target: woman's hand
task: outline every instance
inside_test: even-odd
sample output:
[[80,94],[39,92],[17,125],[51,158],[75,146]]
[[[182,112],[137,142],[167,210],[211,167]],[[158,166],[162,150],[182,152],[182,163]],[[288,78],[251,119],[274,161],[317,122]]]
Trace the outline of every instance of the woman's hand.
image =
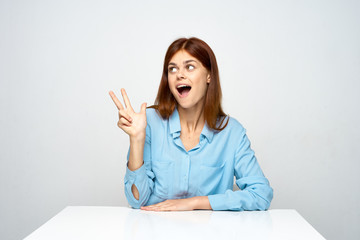
[[145,139],[147,122],[146,119],[146,103],[141,104],[141,109],[139,113],[136,113],[131,106],[130,101],[126,93],[125,89],[121,89],[121,93],[125,104],[125,109],[112,90],[109,93],[111,97],[119,111],[119,120],[117,124],[119,128],[120,128],[132,138],[137,140],[141,139]]
[[200,197],[195,197],[183,199],[166,200],[166,201],[155,204],[154,205],[146,206],[141,207],[142,210],[153,211],[189,211],[197,209],[212,209],[211,207],[207,196],[198,196]]

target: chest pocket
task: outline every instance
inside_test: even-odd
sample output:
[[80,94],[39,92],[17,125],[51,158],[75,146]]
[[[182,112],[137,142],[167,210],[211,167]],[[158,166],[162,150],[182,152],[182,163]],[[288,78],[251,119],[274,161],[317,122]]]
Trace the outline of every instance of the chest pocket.
[[203,196],[206,196],[212,194],[217,194],[216,189],[218,189],[220,184],[221,184],[223,178],[225,166],[225,162],[220,160],[218,161],[210,162],[206,162],[206,160],[204,160],[201,165],[200,167],[201,175],[199,181],[200,179],[200,188],[198,189],[198,193]]
[[167,199],[169,197],[170,193],[170,189],[169,189],[171,178],[172,171],[174,163],[171,161],[158,161],[154,160],[153,162],[152,160],[152,170],[155,176],[154,183],[154,194],[159,197]]

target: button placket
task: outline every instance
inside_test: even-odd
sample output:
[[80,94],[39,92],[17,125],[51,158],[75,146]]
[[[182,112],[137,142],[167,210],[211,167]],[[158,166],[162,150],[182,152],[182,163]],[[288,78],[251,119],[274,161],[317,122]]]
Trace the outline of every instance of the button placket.
[[181,189],[183,192],[187,192],[188,190],[189,177],[190,161],[190,155],[191,154],[187,153],[185,158],[184,159],[182,166],[181,172],[182,174],[182,185]]

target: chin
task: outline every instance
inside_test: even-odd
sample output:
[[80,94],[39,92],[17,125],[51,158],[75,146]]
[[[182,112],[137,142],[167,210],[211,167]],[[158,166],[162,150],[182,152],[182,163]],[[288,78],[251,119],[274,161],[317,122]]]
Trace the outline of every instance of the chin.
[[177,101],[177,107],[180,107],[184,109],[190,108],[189,104],[179,103],[181,102]]
[[197,107],[202,104],[202,103],[201,99],[195,102],[190,99],[183,99],[179,98],[181,99],[176,99],[177,103],[177,106],[182,108],[183,109],[192,109]]
[[177,98],[176,100],[177,104],[177,107],[182,107],[180,108],[186,109],[191,107],[191,104],[182,102],[180,98],[180,102]]
[[196,104],[192,103],[185,103],[177,102],[177,106],[183,109],[192,109],[196,108],[198,104],[194,103]]

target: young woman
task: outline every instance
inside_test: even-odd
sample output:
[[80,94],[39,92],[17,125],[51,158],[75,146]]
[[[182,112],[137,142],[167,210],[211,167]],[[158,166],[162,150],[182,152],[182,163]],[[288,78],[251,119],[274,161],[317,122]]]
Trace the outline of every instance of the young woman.
[[[119,116],[118,127],[130,136],[130,145],[125,180],[125,194],[130,205],[135,208],[153,211],[163,211],[204,209],[223,210],[264,210],[268,209],[273,196],[273,191],[263,173],[251,148],[245,130],[239,122],[224,113],[221,106],[221,90],[216,59],[212,49],[203,41],[196,38],[182,38],[173,42],[169,47],[165,57],[162,77],[154,107],[146,108],[146,103],[142,104],[140,112],[134,112],[124,88],[121,92],[125,105],[124,107],[111,90],[109,94],[119,110]],[[241,190],[233,191],[234,176],[237,185]]]

